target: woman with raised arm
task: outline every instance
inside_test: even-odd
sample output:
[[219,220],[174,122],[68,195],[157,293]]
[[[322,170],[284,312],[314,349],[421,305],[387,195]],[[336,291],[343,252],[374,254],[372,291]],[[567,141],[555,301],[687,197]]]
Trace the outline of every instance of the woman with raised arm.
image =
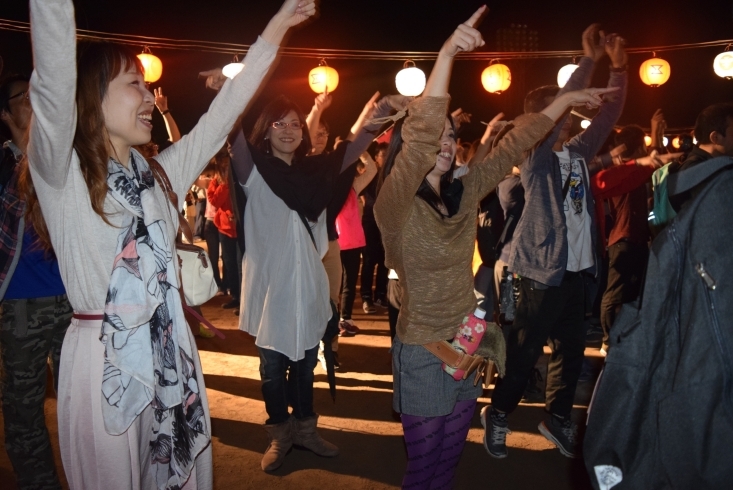
[[58,394],[59,439],[66,476],[72,489],[135,489],[212,488],[212,474],[210,417],[199,357],[183,313],[175,246],[179,215],[153,175],[152,167],[160,167],[168,176],[179,202],[211,157],[222,147],[229,131],[254,94],[277,55],[278,46],[288,29],[315,14],[314,0],[286,0],[247,55],[245,70],[225,85],[193,131],[158,155],[150,164],[131,146],[149,142],[154,98],[145,86],[141,65],[133,53],[113,44],[96,43],[85,47],[77,60],[73,0],[31,0],[31,29],[35,67],[31,82],[31,101],[34,111],[28,148],[30,168],[38,200],[29,203],[44,220],[34,219],[40,234],[52,242],[75,315],[63,343]]
[[[372,140],[380,124],[365,126],[359,130],[352,141],[343,141],[331,154],[309,155],[312,147],[305,116],[295,103],[281,95],[266,106],[256,122],[247,141],[243,131],[237,131],[231,149],[234,178],[246,196],[244,219],[245,254],[242,271],[242,296],[239,328],[253,336],[259,352],[263,396],[268,417],[264,427],[271,440],[261,462],[262,470],[271,471],[279,467],[293,444],[303,446],[322,456],[334,457],[339,453],[337,447],[321,438],[316,429],[318,417],[313,408],[313,383],[319,343],[334,312],[330,306],[329,285],[322,259],[328,249],[326,209],[343,192],[344,198],[351,188],[356,170],[355,165]],[[393,109],[402,110],[408,101],[405,97],[395,95],[382,98],[373,108],[373,117],[385,116]]]
[[[474,385],[473,375],[459,382],[441,368],[442,360],[425,347],[454,337],[463,318],[475,309],[471,264],[476,234],[476,209],[479,201],[489,193],[522,155],[553,128],[555,121],[572,105],[586,104],[597,106],[608,89],[589,89],[561,96],[541,113],[521,116],[514,121],[514,127],[483,161],[475,164],[467,174],[459,178],[452,178],[456,151],[455,133],[448,109],[449,97],[447,91],[454,57],[460,52],[471,51],[485,44],[475,26],[485,11],[485,5],[454,32],[441,49],[423,95],[408,106],[407,118],[396,123],[383,173],[383,183],[375,207],[375,214],[384,242],[387,266],[397,272],[404,292],[393,347],[394,409],[400,412],[408,455],[408,465],[403,481],[403,488],[451,488],[454,474],[482,387]],[[494,360],[503,373],[504,352],[503,337],[496,325],[490,324],[484,336],[486,350],[481,354]]]

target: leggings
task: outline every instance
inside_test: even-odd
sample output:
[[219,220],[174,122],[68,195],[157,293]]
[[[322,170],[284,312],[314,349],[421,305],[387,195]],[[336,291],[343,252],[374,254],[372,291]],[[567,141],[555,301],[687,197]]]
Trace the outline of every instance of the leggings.
[[424,417],[402,414],[401,418],[408,458],[407,468],[402,483],[402,489],[423,490],[452,489],[455,470],[463,450],[476,406],[476,399],[457,402],[452,413],[446,416],[432,417]]

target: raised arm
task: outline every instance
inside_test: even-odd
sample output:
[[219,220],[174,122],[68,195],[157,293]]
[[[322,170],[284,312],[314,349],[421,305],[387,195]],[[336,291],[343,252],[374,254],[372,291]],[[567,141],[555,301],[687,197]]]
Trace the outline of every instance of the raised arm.
[[238,129],[237,134],[229,149],[230,159],[232,168],[238,184],[244,186],[249,178],[251,172],[254,167],[254,162],[249,147],[242,131]]
[[587,130],[572,139],[570,145],[575,146],[586,161],[590,161],[597,153],[614,127],[622,112],[625,101],[627,82],[626,68],[627,64],[627,56],[624,48],[625,40],[619,36],[611,35],[606,44],[606,50],[611,60],[611,71],[608,86],[617,90],[607,96],[605,102]]
[[377,174],[378,170],[376,164],[368,152],[364,152],[360,158],[365,166],[365,170],[362,174],[355,177],[353,187],[358,196],[371,182]]
[[326,86],[326,90],[315,98],[314,104],[310,112],[306,118],[306,122],[310,135],[311,142],[316,142],[321,117],[323,113],[332,103],[332,96],[328,93],[328,89]]
[[360,156],[369,146],[375,138],[375,134],[380,128],[383,123],[378,123],[366,124],[366,121],[383,118],[389,114],[391,110],[395,110],[399,111],[404,110],[411,99],[400,95],[392,95],[383,97],[378,103],[374,103],[375,96],[378,96],[378,91],[366,104],[362,113],[352,129],[353,132],[356,128],[355,136],[351,137],[352,141],[345,153],[341,172],[345,171],[348,167],[354,164]]
[[158,109],[163,117],[166,125],[167,132],[169,136],[169,142],[174,143],[181,139],[181,133],[169,109],[168,105],[167,96],[164,96],[162,92],[162,87],[158,87],[160,88],[154,89],[155,105]]
[[243,62],[246,67],[232,80],[227,80],[213,101],[207,113],[203,115],[192,131],[160,154],[156,158],[166,169],[174,189],[180,198],[211,158],[224,144],[227,136],[235,123],[257,91],[275,59],[279,45],[288,29],[304,21],[315,13],[315,0],[285,0],[280,10],[270,21],[260,37],[250,48]]
[[32,45],[34,64],[34,69],[30,82],[30,100],[33,110],[28,148],[29,163],[33,173],[39,175],[46,184],[56,190],[64,187],[70,166],[73,147],[73,140],[76,128],[76,36],[73,4],[71,0],[31,0],[30,4]]
[[507,121],[500,120],[504,117],[504,112],[499,112],[487,125],[487,127],[474,154],[468,164],[469,167],[483,161],[490,151],[492,144],[496,136],[503,127],[507,125]]
[[470,51],[484,44],[481,34],[474,28],[487,8],[483,6],[465,23],[460,25],[443,45],[427,82],[423,97],[412,102],[408,108],[408,116],[402,127],[402,148],[396,158],[392,169],[381,188],[374,207],[375,218],[383,236],[399,233],[409,216],[416,192],[426,175],[436,164],[436,156],[440,147],[439,139],[445,126],[449,99],[447,91],[454,58],[460,51]]

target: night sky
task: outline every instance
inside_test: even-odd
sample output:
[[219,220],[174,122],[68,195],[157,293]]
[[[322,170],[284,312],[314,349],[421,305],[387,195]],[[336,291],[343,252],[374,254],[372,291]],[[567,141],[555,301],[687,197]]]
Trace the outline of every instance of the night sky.
[[[581,50],[581,33],[588,24],[599,21],[607,32],[617,32],[625,37],[629,47],[651,46],[733,39],[733,6],[731,0],[663,1],[543,1],[485,1],[491,10],[480,27],[490,51],[496,50],[496,30],[514,23],[539,31],[539,50]],[[319,18],[292,34],[288,46],[327,48],[414,51],[437,51],[453,30],[484,2],[477,0],[321,0]],[[75,0],[78,27],[93,30],[163,37],[251,44],[280,6],[279,0],[176,0]],[[671,63],[671,80],[656,90],[643,85],[638,76],[639,65],[652,54],[632,54],[629,60],[630,90],[620,124],[636,123],[648,128],[652,113],[663,107],[669,127],[692,126],[697,113],[708,104],[733,100],[733,81],[721,79],[712,72],[712,60],[723,48],[701,49],[656,53]],[[527,90],[555,82],[557,70],[572,59],[505,61],[512,71],[512,85],[504,94],[496,95],[483,91],[479,76],[488,63],[481,61],[457,61],[451,83],[452,105],[474,114],[474,121],[463,134],[465,139],[478,138],[484,129],[477,121],[487,121],[497,112],[504,111],[509,119],[519,114]],[[215,95],[197,77],[197,72],[231,62],[230,55],[157,49],[153,52],[163,60],[164,76],[152,86],[162,86],[169,99],[170,108],[183,133],[189,131]],[[332,60],[328,63],[339,71],[341,81],[325,119],[331,124],[331,137],[346,132],[368,98],[378,89],[382,94],[395,93],[394,76],[403,64],[398,61]],[[307,73],[318,64],[318,59],[283,57],[245,119],[245,125],[255,117],[261,107],[275,96],[284,93],[296,101],[307,114],[316,95],[307,86]],[[29,74],[32,68],[28,35],[0,30],[0,55],[5,59],[5,71]],[[28,21],[27,1],[2,0],[0,18]],[[594,86],[605,86],[608,74],[608,58],[601,61],[594,77]],[[162,119],[156,111],[154,139],[162,143],[166,137]],[[428,73],[433,62],[419,61],[416,65]]]

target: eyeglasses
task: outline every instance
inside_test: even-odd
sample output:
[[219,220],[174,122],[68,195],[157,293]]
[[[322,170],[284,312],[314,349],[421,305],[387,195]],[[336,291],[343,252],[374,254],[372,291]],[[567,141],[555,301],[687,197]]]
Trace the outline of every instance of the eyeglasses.
[[318,132],[317,134],[316,132],[316,137],[319,138],[324,137],[328,137],[329,135],[329,133],[327,132]]
[[283,130],[289,127],[295,130],[299,130],[303,128],[303,124],[299,121],[295,121],[288,123],[281,121],[276,121],[271,124],[271,128]]
[[30,94],[29,90],[24,90],[26,91],[22,91],[12,96],[7,99],[9,101],[18,97],[22,97],[26,100],[29,100],[29,96]]

